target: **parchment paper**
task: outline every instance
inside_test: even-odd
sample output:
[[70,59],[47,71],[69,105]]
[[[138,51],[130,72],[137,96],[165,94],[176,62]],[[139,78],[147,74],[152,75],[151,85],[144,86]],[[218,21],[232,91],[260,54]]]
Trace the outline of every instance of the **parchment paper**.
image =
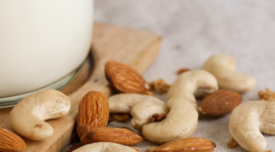
[[[269,0],[262,1],[258,0],[195,0],[95,0],[95,18],[96,20],[118,25],[150,31],[162,35],[163,39],[162,47],[159,55],[156,61],[143,75],[149,82],[161,77],[169,83],[171,83],[177,78],[176,71],[182,67],[194,69],[200,69],[205,60],[214,53],[223,53],[235,56],[237,60],[237,70],[243,73],[249,74],[255,77],[257,81],[257,87],[251,92],[243,95],[243,103],[251,100],[258,99],[258,91],[267,87],[275,91],[275,8],[275,0]],[[217,145],[216,152],[244,152],[246,151],[239,147],[231,149],[226,148],[226,143],[231,136],[228,128],[228,124],[230,115],[219,119],[200,118],[198,128],[193,137],[204,137],[214,141]],[[275,136],[265,135],[268,142],[267,150],[275,150]],[[112,122],[109,126],[118,127],[131,127],[130,122],[124,123]],[[154,144],[148,141],[137,145],[143,151]],[[166,95],[157,96],[164,101],[166,100]]]

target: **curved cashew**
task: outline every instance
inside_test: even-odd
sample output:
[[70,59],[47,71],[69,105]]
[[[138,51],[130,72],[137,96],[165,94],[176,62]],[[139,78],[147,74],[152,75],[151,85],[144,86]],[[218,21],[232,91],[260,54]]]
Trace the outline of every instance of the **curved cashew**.
[[21,100],[12,110],[10,114],[10,119],[11,125],[15,132],[27,138],[34,140],[43,140],[49,137],[53,134],[54,130],[48,123],[44,122],[44,120],[47,120],[61,117],[65,115],[69,112],[71,105],[69,97],[58,91],[54,90],[44,90],[30,95]]
[[114,143],[104,142],[99,142],[97,143],[89,144],[81,147],[73,151],[74,152],[137,152],[136,150],[130,147]]
[[109,97],[108,102],[109,100],[109,107],[110,113],[130,113],[133,107],[137,104],[143,101],[151,101],[153,97],[149,97],[146,95],[137,94],[131,93],[123,93],[121,94],[120,94]]
[[150,122],[151,119],[153,114],[160,113],[167,113],[168,109],[164,102],[154,97],[138,94],[120,94],[112,96],[108,99],[109,103],[109,107],[110,113],[129,113],[133,116],[132,123],[133,127],[139,130],[143,127],[142,126]]
[[210,57],[204,64],[203,69],[210,72],[211,73],[217,78],[220,88],[223,88],[236,91],[242,93],[250,91],[254,89],[255,88],[255,84],[256,82],[254,78],[250,76],[242,74],[236,72],[236,67],[235,58],[225,55],[218,54]]
[[198,121],[198,113],[197,109],[196,100],[193,94],[199,89],[205,92],[210,93],[218,89],[218,84],[216,79],[213,75],[206,71],[202,70],[196,71],[191,71],[184,73],[180,76],[178,78],[173,84],[170,89],[168,95],[168,100],[167,105],[170,110],[165,119],[160,122],[152,123],[144,125],[142,129],[143,135],[149,140],[153,142],[161,144],[174,140],[191,136],[195,131],[197,127]]
[[262,133],[270,134],[275,135],[275,102],[261,101],[251,101],[242,104],[234,109],[231,115],[229,124],[229,128],[231,133],[233,137],[241,147],[249,151],[253,152],[257,152],[264,151],[267,145],[267,143]]
[[141,130],[144,125],[147,124],[151,122],[151,119],[154,114],[167,113],[168,113],[168,109],[164,102],[161,101],[157,99],[155,99],[150,102],[144,101],[134,106],[131,112],[131,114],[133,117],[131,123],[134,128],[138,130]]

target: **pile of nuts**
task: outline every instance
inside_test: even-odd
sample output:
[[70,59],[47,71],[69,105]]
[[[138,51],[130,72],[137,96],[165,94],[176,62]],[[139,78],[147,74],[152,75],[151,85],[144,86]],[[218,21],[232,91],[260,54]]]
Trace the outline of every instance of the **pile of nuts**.
[[[108,98],[102,93],[95,91],[88,92],[82,99],[79,105],[79,109],[77,119],[77,132],[82,144],[77,146],[73,152],[135,152],[140,150],[136,147],[132,147],[146,139],[150,141],[161,145],[161,146],[148,148],[146,152],[214,152],[216,144],[210,140],[199,137],[191,137],[197,129],[199,114],[214,118],[225,116],[232,112],[230,119],[229,126],[232,137],[227,144],[229,148],[239,145],[246,150],[253,152],[263,152],[267,144],[261,133],[271,134],[275,134],[275,101],[275,93],[268,90],[259,92],[259,96],[263,101],[252,101],[241,104],[242,100],[241,94],[250,91],[254,89],[256,82],[254,78],[237,72],[234,58],[226,55],[217,54],[210,57],[203,65],[203,70],[198,70],[182,69],[178,71],[179,76],[175,82],[171,85],[167,84],[164,80],[159,79],[148,84],[141,75],[130,67],[121,63],[114,61],[107,62],[105,66],[105,75],[110,84],[121,93],[112,96]],[[14,107],[10,115],[11,123],[13,130],[20,135],[33,140],[42,140],[47,138],[53,134],[53,129],[45,120],[62,117],[67,114],[70,108],[70,99],[59,91],[51,90],[45,90],[33,94],[25,98]],[[24,141],[17,135],[4,129],[0,129],[0,143],[2,140],[5,144],[0,146],[0,151],[20,151],[26,147]],[[123,128],[112,128],[107,126],[110,113],[116,121],[124,122],[132,118],[131,124],[136,129],[142,132],[143,138],[133,131]],[[167,93],[167,101],[166,103],[152,96],[154,91],[160,94]],[[196,103],[197,98],[203,98],[198,106]],[[24,118],[17,116],[22,113],[26,114]],[[28,124],[22,122],[33,122]]]

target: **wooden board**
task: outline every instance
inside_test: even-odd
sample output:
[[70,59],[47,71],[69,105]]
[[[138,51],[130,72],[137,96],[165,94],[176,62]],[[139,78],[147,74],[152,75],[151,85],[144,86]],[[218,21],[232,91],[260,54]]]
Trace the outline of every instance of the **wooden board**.
[[[136,30],[100,23],[95,23],[93,35],[92,50],[92,60],[87,60],[79,76],[70,84],[61,91],[69,95],[72,103],[72,107],[68,115],[62,118],[48,121],[54,127],[54,135],[43,141],[32,141],[24,138],[28,147],[22,152],[59,152],[70,143],[72,133],[76,118],[79,103],[82,97],[88,92],[92,90],[96,91],[100,91],[108,95],[111,93],[104,75],[104,66],[106,61],[111,60],[115,60],[129,65],[141,73],[145,71],[153,62],[157,55],[160,47],[161,41],[160,37],[152,33]],[[9,115],[11,108],[7,109],[0,109],[0,128],[5,128],[12,131],[9,120]]]

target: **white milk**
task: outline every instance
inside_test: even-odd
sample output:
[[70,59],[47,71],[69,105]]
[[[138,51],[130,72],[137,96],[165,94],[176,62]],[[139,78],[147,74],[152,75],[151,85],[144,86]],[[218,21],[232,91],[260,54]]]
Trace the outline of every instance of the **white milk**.
[[31,91],[48,85],[60,79],[68,74],[81,65],[88,54],[91,42],[93,19],[93,0],[0,0],[0,97],[5,97],[19,94]]

